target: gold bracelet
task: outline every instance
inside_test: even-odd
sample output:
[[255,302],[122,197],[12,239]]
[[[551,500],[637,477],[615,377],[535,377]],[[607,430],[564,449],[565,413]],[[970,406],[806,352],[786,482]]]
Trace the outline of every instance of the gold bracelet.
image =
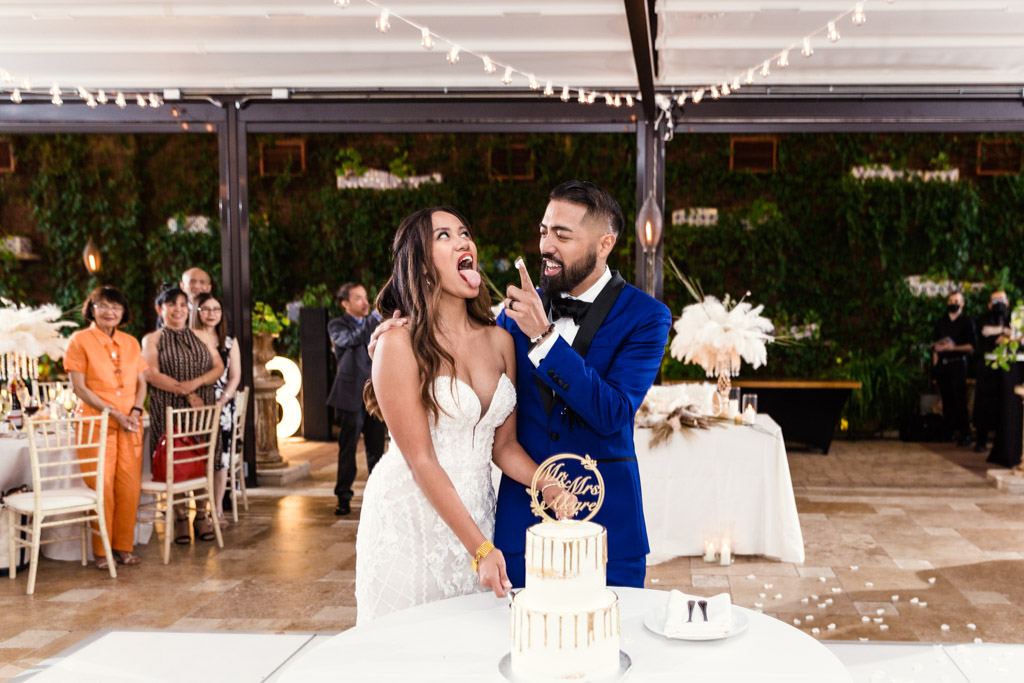
[[483,560],[495,547],[491,541],[485,540],[477,549],[471,562],[471,566],[474,572],[478,573],[479,562]]
[[541,488],[541,496],[543,496],[546,489],[552,486],[558,486],[560,489],[562,485],[557,482],[552,482],[547,484]]

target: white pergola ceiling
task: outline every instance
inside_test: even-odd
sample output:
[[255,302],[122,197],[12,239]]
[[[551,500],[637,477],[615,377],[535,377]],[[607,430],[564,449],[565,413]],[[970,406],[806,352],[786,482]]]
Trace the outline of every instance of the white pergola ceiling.
[[[14,75],[14,85],[0,84],[7,91],[28,75],[38,90],[56,82],[64,88],[201,91],[266,93],[271,88],[342,91],[473,89],[524,90],[528,83],[520,76],[507,88],[501,84],[501,70],[487,75],[472,50],[556,84],[636,92],[637,74],[623,0],[569,0],[484,2],[480,0],[383,0],[381,4],[455,42],[464,48],[460,62],[450,67],[444,59],[448,46],[441,42],[429,53],[420,46],[420,33],[395,18],[387,35],[373,29],[379,9],[361,0],[341,11],[331,0],[103,0],[19,2],[0,0],[0,67]],[[881,85],[1024,85],[1024,2],[975,0],[875,0],[864,3],[869,21],[855,28],[847,18],[840,23],[841,41],[831,45],[821,34],[814,40],[815,56],[805,60],[795,49],[786,70],[773,69],[770,79],[756,79],[759,85],[832,85],[870,88]],[[660,0],[657,6],[658,88],[690,88],[729,80],[814,31],[855,3],[847,0]]]

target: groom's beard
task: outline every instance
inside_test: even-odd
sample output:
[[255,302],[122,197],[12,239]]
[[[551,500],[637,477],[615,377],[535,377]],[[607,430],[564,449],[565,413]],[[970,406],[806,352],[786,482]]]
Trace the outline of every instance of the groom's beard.
[[562,266],[561,270],[556,276],[547,276],[542,272],[540,279],[540,286],[544,294],[550,297],[570,292],[592,274],[596,267],[597,261],[596,245],[590,249],[582,259],[568,266],[563,262],[550,256],[542,257]]

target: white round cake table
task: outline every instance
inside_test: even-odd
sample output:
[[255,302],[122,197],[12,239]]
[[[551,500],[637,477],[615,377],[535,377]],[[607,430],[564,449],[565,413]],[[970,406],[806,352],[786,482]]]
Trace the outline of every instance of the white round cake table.
[[[281,671],[277,681],[295,683],[348,680],[367,681],[463,681],[499,683],[506,680],[498,671],[499,660],[509,651],[509,603],[488,593],[466,596],[424,605],[390,615],[332,637],[301,654]],[[631,683],[653,681],[713,681],[719,683],[777,682],[782,683],[850,683],[853,679],[839,659],[814,638],[776,619],[746,609],[750,624],[744,632],[724,640],[696,642],[666,639],[645,629],[643,615],[666,603],[668,592],[614,587],[620,599],[621,649],[633,660],[625,679]]]

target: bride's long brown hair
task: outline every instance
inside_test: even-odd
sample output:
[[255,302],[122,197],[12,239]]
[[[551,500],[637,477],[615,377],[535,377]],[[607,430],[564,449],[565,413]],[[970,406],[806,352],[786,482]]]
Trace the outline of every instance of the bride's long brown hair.
[[[441,410],[434,395],[434,384],[437,377],[449,370],[455,377],[455,360],[440,342],[439,326],[440,322],[439,307],[441,300],[440,276],[432,257],[433,234],[432,215],[437,212],[444,212],[454,215],[468,230],[469,224],[458,211],[448,206],[436,206],[419,210],[406,217],[398,227],[393,246],[393,273],[379,293],[375,302],[375,308],[384,319],[390,318],[395,310],[408,317],[413,349],[419,370],[421,399],[429,414],[436,419]],[[486,325],[494,325],[494,318],[489,308],[490,300],[487,288],[482,286],[477,298],[465,300],[470,319]],[[365,384],[363,396],[367,411],[379,419],[383,419],[371,379]]]

